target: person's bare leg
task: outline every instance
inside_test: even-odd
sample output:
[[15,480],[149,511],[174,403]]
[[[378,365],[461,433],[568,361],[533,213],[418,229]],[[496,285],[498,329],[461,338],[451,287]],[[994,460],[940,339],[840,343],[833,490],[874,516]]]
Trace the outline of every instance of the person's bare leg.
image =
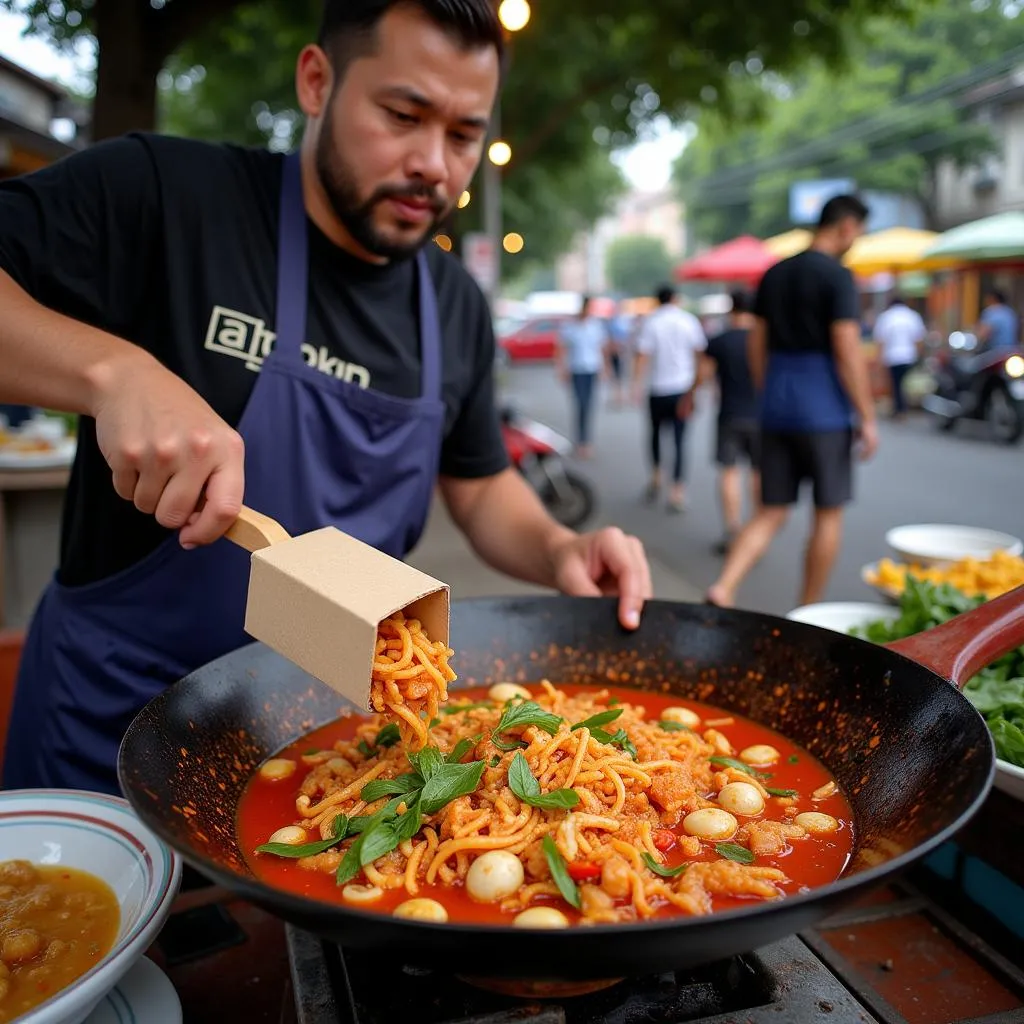
[[719,482],[720,502],[726,537],[735,536],[739,531],[742,521],[742,496],[740,470],[738,466],[727,466],[720,469]]
[[767,506],[761,508],[739,535],[731,548],[720,577],[707,591],[706,598],[710,603],[724,607],[731,607],[734,603],[736,590],[749,572],[765,554],[775,536],[785,523],[788,516],[788,508],[784,506]]
[[822,600],[841,544],[843,527],[843,508],[816,509],[811,536],[806,549],[803,588],[801,599],[801,605],[811,604]]
[[749,473],[748,487],[749,485],[750,517],[753,518],[757,514],[761,507],[761,479],[760,472],[755,469],[751,469]]

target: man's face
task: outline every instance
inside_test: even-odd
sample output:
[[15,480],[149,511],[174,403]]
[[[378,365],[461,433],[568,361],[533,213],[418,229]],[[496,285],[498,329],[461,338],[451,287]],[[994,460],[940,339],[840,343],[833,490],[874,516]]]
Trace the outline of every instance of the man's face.
[[856,240],[865,233],[865,224],[854,217],[847,217],[839,222],[839,230],[838,234],[840,247],[839,257],[844,256],[850,249]]
[[425,16],[401,5],[388,12],[378,24],[376,52],[351,62],[334,88],[322,118],[316,149],[316,170],[332,208],[352,238],[371,254],[392,259],[409,256],[428,240],[468,186],[481,157],[489,119],[499,83],[498,53],[491,47],[466,51]]

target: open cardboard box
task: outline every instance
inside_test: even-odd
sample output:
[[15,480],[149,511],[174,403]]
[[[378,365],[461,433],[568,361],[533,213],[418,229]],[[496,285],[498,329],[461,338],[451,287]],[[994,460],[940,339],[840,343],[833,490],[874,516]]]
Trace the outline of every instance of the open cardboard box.
[[379,623],[399,610],[421,621],[430,640],[448,643],[450,622],[450,590],[448,585],[330,526],[292,538],[275,522],[256,516],[263,521],[257,535],[243,526],[229,531],[229,538],[252,551],[245,630],[360,707],[369,710],[371,676]]

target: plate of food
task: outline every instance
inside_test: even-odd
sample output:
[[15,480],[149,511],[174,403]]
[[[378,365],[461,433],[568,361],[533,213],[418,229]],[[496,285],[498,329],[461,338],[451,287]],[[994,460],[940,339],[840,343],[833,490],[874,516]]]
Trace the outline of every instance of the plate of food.
[[898,601],[905,590],[909,579],[930,583],[935,586],[950,585],[969,597],[979,596],[991,599],[1024,584],[1024,558],[998,549],[989,559],[980,560],[969,556],[949,565],[926,565],[918,563],[898,562],[888,557],[862,567],[861,577],[864,582],[891,601]]
[[890,529],[885,536],[886,543],[898,559],[906,563],[927,566],[950,566],[967,559],[973,559],[982,562],[990,560],[998,553],[1019,557],[1024,551],[1024,541],[1012,535],[998,531],[970,526],[939,524],[913,524]]
[[55,438],[2,430],[0,434],[0,469],[49,469],[69,466],[74,460],[77,443],[74,437]]

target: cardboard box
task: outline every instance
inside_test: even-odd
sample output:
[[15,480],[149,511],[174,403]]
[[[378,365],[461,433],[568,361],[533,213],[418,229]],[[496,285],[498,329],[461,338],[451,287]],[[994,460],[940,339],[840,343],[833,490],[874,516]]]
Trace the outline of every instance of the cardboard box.
[[371,675],[379,623],[399,610],[420,620],[430,640],[448,642],[450,622],[450,590],[448,585],[330,526],[298,537],[277,540],[252,553],[245,624],[246,632],[286,657],[360,707],[369,710]]

